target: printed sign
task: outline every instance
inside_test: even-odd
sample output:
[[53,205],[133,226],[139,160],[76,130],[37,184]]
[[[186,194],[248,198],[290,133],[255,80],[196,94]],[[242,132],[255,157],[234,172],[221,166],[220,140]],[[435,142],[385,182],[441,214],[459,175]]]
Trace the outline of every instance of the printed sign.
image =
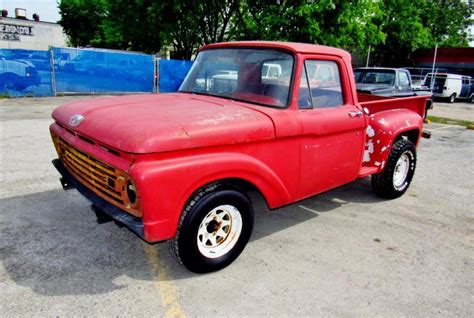
[[34,36],[33,30],[33,26],[16,25],[0,23],[0,40],[11,41],[20,41],[20,36]]

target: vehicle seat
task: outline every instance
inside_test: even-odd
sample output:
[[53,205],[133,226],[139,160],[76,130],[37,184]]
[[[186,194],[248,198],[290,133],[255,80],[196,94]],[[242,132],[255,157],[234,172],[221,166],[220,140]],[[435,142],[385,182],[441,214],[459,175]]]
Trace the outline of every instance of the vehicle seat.
[[288,103],[287,102],[289,91],[289,87],[285,86],[286,85],[272,84],[267,84],[266,86],[265,84],[264,92],[265,96],[269,96],[278,101],[278,106],[284,106]]

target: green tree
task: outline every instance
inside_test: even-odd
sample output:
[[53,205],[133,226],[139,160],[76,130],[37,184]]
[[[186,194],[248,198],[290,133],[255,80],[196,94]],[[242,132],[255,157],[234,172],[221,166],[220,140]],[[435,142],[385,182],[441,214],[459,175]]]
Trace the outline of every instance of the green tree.
[[412,55],[416,50],[424,48],[431,48],[437,45],[454,47],[467,45],[467,37],[465,30],[470,21],[471,8],[459,0],[386,0],[381,2],[381,7],[383,14],[378,22],[386,36],[385,41],[374,48],[373,60],[377,65],[394,66],[409,65],[412,61]]
[[174,58],[190,59],[201,45],[235,39],[240,40],[272,40],[314,43],[345,48],[352,52],[364,53],[372,46],[371,64],[394,65],[408,64],[413,53],[418,49],[432,47],[436,44],[453,47],[467,45],[465,28],[470,24],[471,7],[458,0],[306,0],[140,0],[61,0],[59,6],[61,14],[61,24],[73,45],[102,47],[156,53],[165,45],[173,46]]
[[297,1],[285,0],[271,2],[263,0],[247,0],[241,7],[235,22],[235,28],[232,35],[238,39],[261,40],[274,40],[313,43],[340,47],[348,49],[366,48],[370,45],[380,43],[385,38],[379,27],[373,21],[381,15],[378,3],[370,0],[354,0],[350,1],[340,0],[327,0],[315,1],[301,0]]
[[229,39],[229,29],[234,14],[238,11],[240,0],[199,0],[195,1],[179,0],[163,0],[159,1],[147,0],[62,0],[60,5],[61,23],[73,46],[91,46],[156,53],[165,45],[173,45],[175,58],[190,59],[201,45],[211,43],[224,41]]
[[450,47],[460,47],[468,45],[467,34],[466,30],[472,22],[470,18],[472,13],[472,7],[458,0],[432,0],[430,1],[426,1],[425,8],[422,13],[421,18],[424,24],[429,28],[433,42],[441,46]]
[[60,23],[68,37],[69,41],[72,46],[84,46],[88,45],[97,46],[105,46],[105,37],[102,28],[102,22],[106,17],[106,0],[61,0],[58,5],[61,16]]
[[423,48],[430,45],[431,38],[429,29],[424,26],[421,17],[424,8],[420,4],[421,0],[384,0],[382,4],[383,15],[380,20],[381,27],[386,36],[385,42],[375,46],[373,57],[377,64],[388,66],[396,66],[400,63],[405,63],[410,59],[410,55],[419,48]]
[[163,26],[162,15],[160,11],[156,12],[154,7],[155,1],[151,0],[106,0],[107,17],[102,21],[102,28],[105,38],[107,47],[126,50],[139,51],[147,53],[154,53],[159,52],[163,44]]
[[225,41],[229,39],[229,30],[233,16],[238,11],[240,2],[239,0],[218,0],[196,1],[180,0],[174,1],[159,1],[155,2],[153,11],[163,16],[163,28],[168,43],[174,47],[175,52],[174,57],[179,58],[190,59],[201,45],[206,44]]

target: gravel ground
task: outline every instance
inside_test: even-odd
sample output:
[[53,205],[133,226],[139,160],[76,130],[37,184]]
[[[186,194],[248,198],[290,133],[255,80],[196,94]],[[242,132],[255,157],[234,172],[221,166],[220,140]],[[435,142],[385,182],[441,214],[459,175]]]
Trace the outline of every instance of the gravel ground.
[[166,244],[147,245],[127,230],[112,223],[97,225],[88,202],[75,191],[62,191],[58,181],[58,174],[49,162],[56,156],[49,136],[50,112],[57,105],[80,97],[0,100],[0,153],[1,157],[0,218],[0,316],[293,316],[451,316],[472,317],[474,313],[473,299],[474,281],[473,263],[474,229],[474,132],[461,127],[431,124],[426,126],[434,133],[431,140],[422,140],[419,150],[417,171],[411,187],[403,197],[390,201],[381,200],[372,193],[368,178],[286,207],[269,211],[258,196],[253,196],[257,213],[254,234],[243,254],[229,267],[219,272],[206,275],[191,274],[176,264],[168,253]]

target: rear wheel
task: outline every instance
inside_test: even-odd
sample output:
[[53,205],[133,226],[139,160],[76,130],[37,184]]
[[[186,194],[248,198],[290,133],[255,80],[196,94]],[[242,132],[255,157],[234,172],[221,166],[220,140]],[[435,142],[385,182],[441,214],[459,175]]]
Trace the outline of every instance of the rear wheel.
[[448,98],[449,103],[454,103],[456,98],[456,93],[453,93],[449,98],[449,100]]
[[183,213],[176,237],[170,243],[171,251],[179,262],[192,272],[203,273],[220,270],[230,264],[238,257],[245,247],[251,235],[253,227],[253,210],[250,199],[238,189],[217,182],[200,190],[188,203]]
[[409,186],[414,175],[416,164],[416,149],[414,144],[411,141],[404,139],[396,141],[389,156],[385,170],[378,174],[372,175],[371,181],[373,189],[379,196],[390,199],[398,198],[405,193]]

